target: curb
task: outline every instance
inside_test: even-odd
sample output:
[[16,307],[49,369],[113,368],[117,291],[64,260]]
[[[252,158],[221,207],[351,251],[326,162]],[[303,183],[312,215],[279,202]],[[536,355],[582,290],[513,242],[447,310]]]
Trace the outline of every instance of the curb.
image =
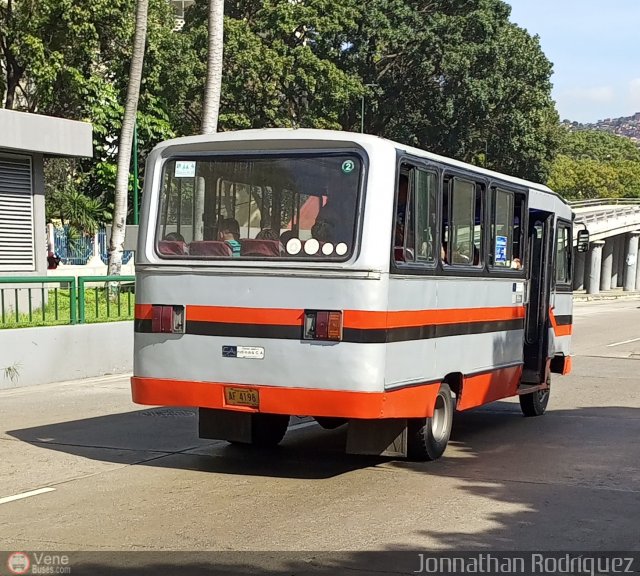
[[573,298],[574,302],[602,301],[623,300],[629,300],[640,299],[640,292],[631,292],[612,294],[604,292],[606,293],[594,294],[574,294]]

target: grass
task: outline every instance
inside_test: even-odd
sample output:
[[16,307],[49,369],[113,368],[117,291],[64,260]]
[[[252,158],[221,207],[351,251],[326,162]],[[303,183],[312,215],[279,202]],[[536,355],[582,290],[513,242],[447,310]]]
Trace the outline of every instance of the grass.
[[[14,304],[14,294],[13,289],[6,289],[4,297],[4,310],[0,310],[0,329],[6,328],[30,327],[64,325],[70,324],[70,291],[66,289],[48,289],[44,290],[47,294],[47,303],[44,308],[33,308],[31,312],[20,307],[17,318],[14,310],[7,307]],[[128,285],[121,288],[115,296],[107,298],[108,291],[103,284],[98,287],[87,287],[85,291],[85,323],[91,323],[129,320],[133,320],[135,300],[135,294]],[[37,296],[41,298],[43,292],[40,288],[31,288],[32,297]]]

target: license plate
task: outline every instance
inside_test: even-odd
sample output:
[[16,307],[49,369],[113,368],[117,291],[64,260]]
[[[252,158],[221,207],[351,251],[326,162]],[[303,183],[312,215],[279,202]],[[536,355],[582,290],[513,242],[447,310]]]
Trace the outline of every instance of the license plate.
[[258,389],[246,388],[233,388],[227,387],[225,390],[225,398],[226,404],[230,405],[247,406],[255,408],[259,408],[259,393]]

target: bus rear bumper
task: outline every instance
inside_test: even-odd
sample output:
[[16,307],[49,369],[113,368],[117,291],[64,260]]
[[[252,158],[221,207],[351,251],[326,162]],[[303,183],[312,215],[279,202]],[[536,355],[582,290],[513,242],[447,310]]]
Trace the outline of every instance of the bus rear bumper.
[[[218,409],[241,412],[365,419],[410,418],[432,417],[440,382],[432,382],[385,392],[371,392],[313,389],[267,386],[250,386],[239,384],[174,380],[133,376],[131,380],[133,402],[146,405],[183,406]],[[234,402],[248,402],[254,405],[239,405]],[[248,394],[237,394],[245,390]]]

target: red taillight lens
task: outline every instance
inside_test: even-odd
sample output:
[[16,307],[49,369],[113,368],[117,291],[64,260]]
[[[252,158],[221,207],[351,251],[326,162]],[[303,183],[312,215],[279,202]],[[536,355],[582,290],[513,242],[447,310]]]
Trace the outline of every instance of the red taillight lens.
[[303,338],[309,340],[321,340],[342,341],[342,313],[338,311],[305,311],[304,331]]
[[315,339],[320,339],[324,340],[328,339],[329,312],[323,311],[319,311],[316,313],[315,332]]
[[329,340],[333,340],[340,341],[342,338],[342,316],[341,312],[329,312],[328,331],[327,335]]
[[152,333],[184,333],[184,306],[160,305],[152,305]]

